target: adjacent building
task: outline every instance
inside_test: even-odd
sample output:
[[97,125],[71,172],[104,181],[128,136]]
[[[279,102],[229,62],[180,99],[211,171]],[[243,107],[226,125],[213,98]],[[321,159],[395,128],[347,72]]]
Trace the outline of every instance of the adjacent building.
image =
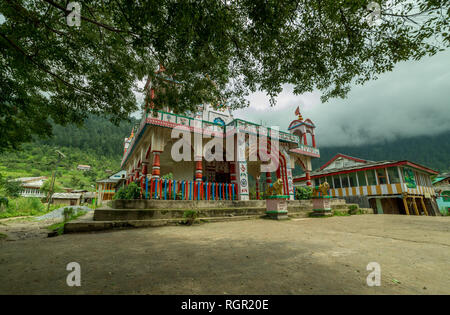
[[89,165],[78,165],[77,168],[77,170],[83,171],[87,171],[91,170],[91,166]]
[[442,214],[448,215],[450,208],[450,173],[443,173],[445,174],[440,174],[435,177],[432,182],[434,189],[436,193],[436,198],[437,204]]
[[117,172],[105,179],[97,180],[97,201],[99,205],[104,201],[112,200],[114,195],[119,188],[123,185],[126,179],[126,171],[122,170]]
[[42,198],[47,196],[42,192],[42,190],[41,189],[44,183],[48,178],[44,176],[39,176],[41,177],[25,177],[14,179],[14,181],[17,181],[21,183],[22,189],[20,193],[21,196],[26,197],[33,197]]
[[[338,154],[317,170],[311,173],[310,177],[314,186],[319,185],[325,181],[329,183],[331,196],[345,199],[349,202],[357,203],[362,207],[369,207],[374,209],[376,213],[418,215],[438,215],[439,211],[436,202],[436,195],[432,185],[431,176],[437,174],[437,172],[422,165],[405,160],[401,161],[371,161],[342,154]],[[294,178],[295,185],[305,185],[307,181],[307,175]]]
[[82,193],[53,193],[51,200],[52,200],[51,203],[55,205],[65,205],[76,206],[81,204],[82,200]]

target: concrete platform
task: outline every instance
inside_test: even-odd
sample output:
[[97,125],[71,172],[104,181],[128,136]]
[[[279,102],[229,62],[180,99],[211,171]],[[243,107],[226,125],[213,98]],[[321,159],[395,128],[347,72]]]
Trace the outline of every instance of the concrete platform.
[[[73,221],[66,223],[65,228],[65,233],[71,233],[97,231],[116,229],[167,226],[184,224],[185,220],[184,215],[187,210],[195,210],[197,213],[197,222],[216,222],[233,221],[257,219],[267,217],[265,200],[237,201],[218,201],[152,200],[115,200],[108,203],[109,207],[97,208],[94,213],[89,213]],[[312,209],[312,202],[308,200],[288,200],[288,218],[299,218],[308,217]],[[333,210],[348,211],[350,204],[346,204],[344,200],[338,199],[333,199],[331,203]]]

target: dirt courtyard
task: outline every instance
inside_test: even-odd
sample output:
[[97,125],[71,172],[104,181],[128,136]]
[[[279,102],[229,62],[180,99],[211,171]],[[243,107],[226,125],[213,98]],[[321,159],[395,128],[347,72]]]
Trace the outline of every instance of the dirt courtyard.
[[[210,223],[193,226],[180,226],[125,230],[97,233],[71,234],[50,238],[34,238],[12,241],[0,240],[0,294],[397,294],[450,294],[450,217],[427,217],[384,215],[359,215],[349,217],[291,219],[286,221],[256,220],[232,222]],[[78,262],[81,267],[81,287],[69,287],[66,283],[67,272],[66,267],[69,262]],[[381,268],[381,286],[369,287],[365,280],[370,273],[366,268],[370,262],[377,262]]]

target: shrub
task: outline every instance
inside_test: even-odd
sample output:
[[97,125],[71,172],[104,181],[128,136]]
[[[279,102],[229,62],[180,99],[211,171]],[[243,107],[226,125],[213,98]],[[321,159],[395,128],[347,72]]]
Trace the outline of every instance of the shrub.
[[350,205],[348,208],[348,212],[350,215],[354,215],[358,213],[358,211],[359,207],[356,205]]
[[65,223],[66,222],[70,219],[70,217],[74,215],[74,209],[72,208],[64,208],[63,213]]
[[311,199],[312,195],[312,188],[310,187],[305,186],[295,187],[295,199],[298,200],[307,200]]
[[173,174],[171,173],[169,173],[164,175],[160,178],[162,179],[167,180],[173,180]]
[[198,216],[198,215],[197,211],[193,210],[188,210],[183,213],[183,217],[185,218],[185,224],[188,225],[192,225],[195,221]]
[[119,200],[122,199],[126,199],[126,186],[122,186],[114,195],[113,198],[114,200],[119,199]]
[[129,200],[138,199],[140,198],[140,188],[137,184],[133,182],[128,185],[127,188],[125,199]]
[[5,210],[8,206],[9,201],[8,198],[4,197],[0,197],[0,212],[5,211]]
[[127,200],[139,199],[140,197],[140,188],[137,184],[133,182],[126,186],[121,187],[116,193],[113,198],[114,200],[118,199]]

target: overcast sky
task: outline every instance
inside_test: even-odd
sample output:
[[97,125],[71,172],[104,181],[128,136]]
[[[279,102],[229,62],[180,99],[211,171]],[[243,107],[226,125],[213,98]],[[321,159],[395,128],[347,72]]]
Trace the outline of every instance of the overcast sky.
[[250,96],[250,107],[232,112],[235,117],[259,123],[263,121],[266,126],[279,125],[281,130],[286,130],[291,120],[295,119],[294,111],[299,105],[304,119],[309,118],[316,124],[316,138],[319,146],[342,145],[356,145],[364,143],[374,143],[381,140],[391,140],[399,137],[423,135],[433,135],[450,129],[450,49],[431,58],[427,57],[419,61],[405,62],[397,65],[392,72],[381,75],[378,80],[368,82],[363,86],[354,86],[346,99],[332,99],[325,103],[320,102],[320,93],[310,93],[296,96],[292,92],[292,87],[286,86],[283,92],[279,95],[277,105],[271,108],[267,96],[263,93],[256,93]]

